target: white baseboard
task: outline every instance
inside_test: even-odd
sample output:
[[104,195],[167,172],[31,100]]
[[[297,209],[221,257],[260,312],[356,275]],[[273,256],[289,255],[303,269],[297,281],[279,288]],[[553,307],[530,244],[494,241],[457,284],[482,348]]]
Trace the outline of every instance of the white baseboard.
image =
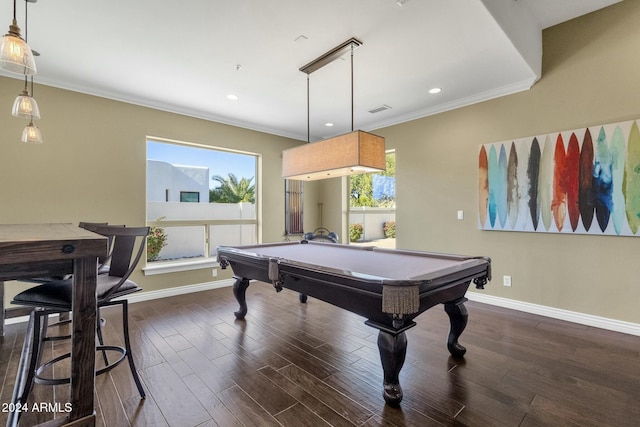
[[470,300],[506,308],[525,312],[585,325],[632,335],[640,336],[640,324],[633,323],[586,314],[529,303],[510,299],[482,294],[475,292],[467,292],[466,297]]
[[234,279],[224,279],[200,284],[188,285],[153,291],[140,292],[127,297],[130,303],[134,303],[181,295],[225,287],[232,287],[235,281]]
[[[640,324],[622,321],[560,309],[499,297],[482,294],[475,292],[467,292],[466,296],[470,300],[515,310],[590,326],[632,335],[640,336]],[[154,291],[141,292],[128,296],[129,302],[133,303],[203,291],[225,287],[232,287],[235,279],[225,279],[199,284],[181,286]],[[27,316],[7,319],[7,325],[29,320]]]

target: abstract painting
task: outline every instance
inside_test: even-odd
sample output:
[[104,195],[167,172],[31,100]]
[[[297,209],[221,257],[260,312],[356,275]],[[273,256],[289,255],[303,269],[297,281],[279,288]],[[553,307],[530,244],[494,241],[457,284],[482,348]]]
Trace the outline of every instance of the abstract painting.
[[480,229],[489,230],[633,236],[640,235],[640,133],[637,120],[625,122],[530,137],[509,141],[481,145],[478,159],[479,171],[479,208],[478,225]]

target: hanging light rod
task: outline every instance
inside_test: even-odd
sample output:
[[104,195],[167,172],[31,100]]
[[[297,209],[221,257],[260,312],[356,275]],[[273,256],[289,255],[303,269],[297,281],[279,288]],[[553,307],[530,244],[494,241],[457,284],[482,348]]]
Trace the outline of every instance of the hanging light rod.
[[[28,29],[27,24],[28,26],[27,19],[27,5],[26,3],[37,3],[38,0],[25,0],[25,43],[27,41]],[[33,56],[36,57],[40,56],[40,52],[33,50],[35,49],[31,49]]]
[[314,60],[303,66],[298,70],[308,74],[310,74],[319,69],[332,62],[345,54],[362,45],[362,42],[355,38],[351,38],[340,45],[322,55]]
[[[353,52],[355,48],[362,45],[362,41],[352,38],[299,69],[307,75],[307,123],[308,143],[282,151],[282,177],[286,179],[309,181],[359,174],[384,171],[386,167],[385,138],[359,130],[354,132],[353,124]],[[351,54],[351,132],[313,143],[309,142],[309,75],[350,51]]]

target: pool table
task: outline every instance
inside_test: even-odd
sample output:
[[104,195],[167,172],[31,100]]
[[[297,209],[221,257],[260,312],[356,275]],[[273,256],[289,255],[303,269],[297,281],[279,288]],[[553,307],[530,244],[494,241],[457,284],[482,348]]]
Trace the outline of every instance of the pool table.
[[453,357],[462,357],[467,350],[457,342],[467,323],[467,312],[464,306],[466,292],[471,282],[481,289],[491,277],[489,258],[348,245],[303,240],[298,242],[286,242],[229,247],[221,246],[217,248],[217,254],[222,270],[230,266],[233,270],[235,280],[233,290],[240,307],[235,313],[236,319],[243,319],[247,313],[246,292],[250,280],[272,283],[276,291],[286,288],[324,301],[364,317],[367,325],[379,330],[378,345],[384,374],[383,397],[389,405],[398,405],[403,396],[398,376],[405,360],[407,341],[405,331],[415,325],[414,318],[435,305],[442,304],[450,319],[450,330],[447,340],[447,348]]

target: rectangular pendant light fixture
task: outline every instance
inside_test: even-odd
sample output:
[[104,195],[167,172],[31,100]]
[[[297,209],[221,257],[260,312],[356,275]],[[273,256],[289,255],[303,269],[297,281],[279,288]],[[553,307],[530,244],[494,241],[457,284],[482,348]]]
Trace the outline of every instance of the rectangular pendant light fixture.
[[[282,177],[286,179],[308,181],[359,174],[384,171],[386,166],[385,138],[359,130],[353,132],[353,50],[363,44],[359,40],[352,38],[300,68],[300,70],[308,75],[328,64],[351,50],[351,92],[352,132],[313,143],[309,142],[283,151],[282,162]],[[307,103],[308,99],[308,86],[307,88]]]
[[329,51],[307,64],[301,67],[299,70],[309,75],[314,72],[344,55],[354,49],[362,45],[362,42],[355,38],[351,38],[345,42]]
[[385,142],[384,138],[373,134],[358,130],[353,132],[316,142],[304,144],[283,151],[283,163],[282,172],[283,178],[308,181],[365,173],[377,172],[386,170],[386,163]]

